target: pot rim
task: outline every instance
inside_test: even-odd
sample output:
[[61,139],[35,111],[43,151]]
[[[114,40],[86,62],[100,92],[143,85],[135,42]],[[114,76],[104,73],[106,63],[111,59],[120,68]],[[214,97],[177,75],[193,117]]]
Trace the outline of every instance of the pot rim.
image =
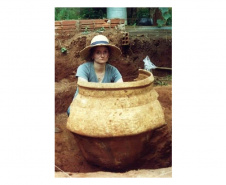
[[[67,129],[77,134],[92,137],[97,137],[104,138],[122,136],[136,135],[149,130],[153,130],[165,124],[164,114],[161,105],[157,99],[157,93],[152,87],[154,79],[153,75],[151,72],[140,69],[138,78],[134,82],[112,83],[94,83],[81,81],[80,86],[83,91],[80,91],[77,97],[73,101],[71,105],[72,106],[71,113],[68,119],[67,124]],[[95,103],[91,106],[87,104],[88,100],[94,97],[92,93],[96,93],[95,91],[102,91],[97,93],[103,95],[107,93],[103,91],[109,91],[116,91],[115,96],[109,95],[113,97],[113,103],[118,102],[117,107],[113,108],[105,109],[108,107],[102,107],[105,103],[103,98],[97,98]],[[145,101],[141,101],[140,98],[144,99],[142,96],[136,97],[137,95],[133,93],[135,89],[137,94],[145,94]],[[127,100],[131,102],[131,98],[135,103],[128,103],[129,106],[124,105]],[[87,92],[84,96],[79,96],[83,92]],[[134,106],[137,102],[140,106]],[[87,116],[91,112],[92,112],[92,116]],[[132,93],[133,95],[129,97],[129,93]],[[121,94],[126,94],[121,98]],[[98,108],[95,108],[95,105],[98,105]],[[127,92],[128,89],[132,90]],[[90,92],[92,94],[87,94]]]
[[154,77],[152,73],[148,71],[143,69],[139,69],[139,75],[147,76],[144,79],[140,80],[134,81],[119,83],[98,83],[92,82],[78,81],[77,84],[80,87],[84,88],[99,89],[122,89],[126,88],[141,87],[149,85],[154,82]]

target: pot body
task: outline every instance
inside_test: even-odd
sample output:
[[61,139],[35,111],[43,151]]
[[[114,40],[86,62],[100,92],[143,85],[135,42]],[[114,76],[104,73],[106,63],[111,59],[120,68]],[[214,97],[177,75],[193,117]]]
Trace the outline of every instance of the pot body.
[[145,149],[148,145],[151,135],[151,131],[164,125],[165,125],[164,114],[161,106],[157,98],[158,96],[157,92],[153,89],[153,83],[154,79],[152,73],[144,70],[139,70],[139,76],[134,82],[113,83],[101,84],[103,83],[78,82],[79,90],[78,94],[71,104],[71,111],[67,123],[67,128],[72,132],[73,132],[78,141],[78,143],[83,154],[87,161],[105,167],[115,169],[124,168],[132,164],[141,156],[145,153]]
[[80,149],[85,159],[90,163],[99,166],[103,167],[103,168],[116,171],[121,170],[127,170],[131,168],[136,167],[138,159],[144,155],[150,150],[152,130],[147,132],[144,132],[140,134],[128,136],[101,138],[89,137],[80,135],[73,133]]

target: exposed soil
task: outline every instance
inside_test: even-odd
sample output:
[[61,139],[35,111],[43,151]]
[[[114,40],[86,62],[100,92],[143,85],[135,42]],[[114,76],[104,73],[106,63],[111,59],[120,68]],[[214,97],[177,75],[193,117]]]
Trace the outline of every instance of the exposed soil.
[[[137,162],[135,169],[155,169],[168,167],[172,166],[172,105],[172,86],[157,86],[155,88],[159,95],[159,100],[164,110],[165,118],[167,125],[159,129],[155,130],[152,136],[152,143],[150,152],[138,161]],[[66,129],[67,115],[66,113],[56,114],[56,126],[62,131],[55,134],[55,163],[58,167],[64,171],[69,172],[89,172],[102,171],[107,170],[100,167],[94,166],[86,162],[74,138],[73,134]],[[56,172],[60,170],[56,168]]]
[[[144,67],[143,59],[148,55],[151,60],[156,66],[161,67],[172,67],[172,47],[171,32],[167,32],[161,31],[158,32],[154,31],[155,35],[151,34],[151,30],[147,31],[139,32],[135,34],[137,32],[132,32],[129,36],[130,44],[122,46],[123,35],[125,35],[121,32],[117,32],[113,29],[110,29],[103,32],[102,34],[108,37],[109,41],[113,44],[119,47],[123,53],[120,60],[109,62],[113,65],[119,70],[123,77],[123,81],[129,81],[135,78],[138,74],[138,69]],[[79,52],[81,50],[87,45],[89,45],[92,38],[100,33],[94,32],[88,33],[90,34],[79,33],[68,39],[56,39],[55,42],[55,81],[58,82],[65,78],[74,81],[74,75],[78,67],[81,63],[85,62],[80,59]],[[167,71],[163,71],[155,70],[152,74],[159,76],[163,76],[170,73]],[[67,51],[67,54],[61,53],[61,47],[66,47]]]
[[171,178],[172,176],[172,167],[168,167],[168,168],[155,169],[143,170],[145,169],[135,170],[131,170],[127,172],[121,173],[117,173],[101,171],[95,172],[82,173],[78,173],[68,172],[70,173],[64,172],[55,172],[55,177],[60,178],[64,177],[69,178],[67,177],[78,178]]
[[[66,111],[72,100],[76,89],[76,83],[75,74],[78,66],[84,62],[79,57],[79,51],[89,44],[94,35],[100,34],[95,32],[92,32],[88,34],[79,33],[71,37],[55,40],[55,126],[60,129],[55,134],[55,159],[56,171],[60,171],[60,169],[66,172],[80,172],[85,173],[89,172],[106,171],[106,169],[87,163],[78,147],[73,135],[66,128],[67,116]],[[122,46],[123,33],[117,32],[113,29],[109,29],[101,34],[108,36],[111,43],[121,48],[123,54],[120,60],[109,62],[121,72],[124,81],[131,81],[138,76],[138,68],[144,68],[143,59],[148,55],[154,64],[159,67],[172,67],[172,48],[171,33],[159,33],[158,36],[148,33],[130,34],[130,45],[126,46]],[[152,138],[151,151],[141,158],[131,170],[138,169],[156,169],[170,167],[172,166],[172,91],[171,80],[169,80],[167,86],[154,86],[159,95],[159,100],[164,110],[165,118],[167,125],[154,131]],[[153,70],[153,74],[158,79],[171,75],[171,71],[163,70]],[[61,47],[67,47],[67,53],[61,53]]]

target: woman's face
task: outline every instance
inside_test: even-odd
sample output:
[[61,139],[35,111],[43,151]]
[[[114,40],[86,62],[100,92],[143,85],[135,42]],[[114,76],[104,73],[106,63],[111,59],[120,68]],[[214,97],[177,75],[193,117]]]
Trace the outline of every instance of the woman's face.
[[101,64],[106,63],[108,61],[109,57],[109,51],[107,47],[105,46],[98,46],[94,48],[94,51],[92,57],[94,61],[95,62]]

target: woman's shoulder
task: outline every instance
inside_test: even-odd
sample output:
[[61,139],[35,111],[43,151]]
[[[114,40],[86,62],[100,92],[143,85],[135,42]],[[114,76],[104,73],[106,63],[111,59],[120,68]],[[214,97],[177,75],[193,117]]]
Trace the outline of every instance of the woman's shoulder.
[[76,73],[76,76],[85,77],[90,74],[91,71],[92,73],[92,66],[91,68],[92,62],[86,62],[80,65],[79,66]]
[[79,66],[89,66],[93,64],[93,62],[88,61],[83,63]]
[[79,65],[79,68],[88,68],[94,63],[87,61],[89,62],[82,63],[84,64]]
[[107,63],[106,66],[108,70],[117,70],[117,68],[116,67],[112,65]]

